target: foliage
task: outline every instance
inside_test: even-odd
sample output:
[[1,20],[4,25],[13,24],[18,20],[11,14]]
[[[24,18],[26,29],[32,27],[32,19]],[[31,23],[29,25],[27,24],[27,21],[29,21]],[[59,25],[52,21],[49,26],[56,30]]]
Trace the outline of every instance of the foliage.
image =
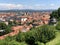
[[24,42],[22,42],[20,43],[14,40],[10,41],[4,40],[0,40],[0,45],[28,45]]
[[30,45],[34,45],[35,43],[35,38],[31,36],[30,37],[26,39],[26,43],[28,43]]
[[[27,45],[36,45],[40,44],[35,42],[39,41],[45,44],[50,41],[54,39],[55,37],[55,27],[53,26],[48,25],[44,25],[36,28],[32,28],[29,32],[23,32],[25,33],[20,32],[17,36],[12,36],[14,37],[9,36],[5,38],[5,41],[1,41],[0,45],[1,44],[2,45],[6,45],[4,44],[9,45],[20,45],[21,42],[21,45],[24,45],[26,43],[22,44],[22,42],[26,42],[27,44],[25,45],[29,44]],[[8,42],[8,43],[7,44],[7,42]],[[19,43],[18,44],[18,42],[19,42]]]
[[0,30],[2,30],[4,31],[0,33],[0,35],[3,35],[8,33],[11,32],[11,26],[10,28],[8,24],[7,26],[4,22],[0,22]]
[[60,18],[60,8],[58,8],[58,10],[53,11],[51,14],[51,19],[53,17],[57,19],[59,22]]
[[40,30],[40,42],[43,42],[45,44],[51,40],[55,38],[55,28],[51,27],[53,26],[46,25],[41,26],[38,30]]
[[53,11],[51,14],[51,18],[54,18],[52,17],[57,18],[59,17],[58,12],[57,10]]
[[8,21],[8,24],[12,26],[16,26],[18,24],[15,20],[13,21]]
[[7,41],[3,40],[0,40],[0,45],[8,45]]
[[56,29],[59,30],[60,30],[60,21],[59,21],[56,26]]
[[9,42],[13,40],[16,40],[16,36],[7,36],[4,40],[8,41]]
[[5,32],[6,34],[12,32],[11,27],[7,26],[7,29],[6,27]]
[[60,18],[60,8],[58,8],[58,14]]
[[21,42],[26,41],[26,43],[28,43],[30,45],[35,45],[35,42],[38,41],[43,42],[45,44],[51,40],[55,38],[55,28],[52,26],[46,25],[44,25],[36,28],[32,28],[31,31],[24,33],[19,33],[16,39],[17,39],[17,41]]
[[38,41],[39,37],[38,39],[38,34],[35,29],[31,29],[31,31],[24,33],[19,33],[16,38],[16,39],[18,42],[22,42],[27,41],[25,42],[31,45],[35,44],[35,41]]
[[1,22],[0,23],[0,30],[6,29],[7,27],[7,25],[5,23]]
[[37,40],[37,36],[34,30],[30,30],[32,31],[26,33],[28,34],[24,37],[26,37],[26,40],[25,40],[27,44],[31,45],[35,45],[35,43]]
[[8,21],[8,23],[11,27],[13,24],[13,22],[12,21]]
[[25,34],[27,33],[19,33],[16,38],[16,39],[18,42],[22,42],[25,41]]

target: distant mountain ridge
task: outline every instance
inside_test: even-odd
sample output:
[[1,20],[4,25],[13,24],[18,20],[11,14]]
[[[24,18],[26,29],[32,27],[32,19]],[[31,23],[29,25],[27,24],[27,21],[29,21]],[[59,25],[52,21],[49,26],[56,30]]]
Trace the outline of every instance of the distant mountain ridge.
[[18,10],[20,9],[14,9],[10,10],[0,10],[0,12],[50,12],[55,11],[51,9],[49,10],[38,10],[26,9]]

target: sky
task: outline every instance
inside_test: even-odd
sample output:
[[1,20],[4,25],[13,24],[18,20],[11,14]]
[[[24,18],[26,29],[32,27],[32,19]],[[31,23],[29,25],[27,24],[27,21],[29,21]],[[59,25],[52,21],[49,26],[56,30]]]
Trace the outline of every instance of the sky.
[[40,10],[53,9],[58,9],[60,6],[60,0],[0,0],[0,10],[4,10],[17,9],[29,9]]

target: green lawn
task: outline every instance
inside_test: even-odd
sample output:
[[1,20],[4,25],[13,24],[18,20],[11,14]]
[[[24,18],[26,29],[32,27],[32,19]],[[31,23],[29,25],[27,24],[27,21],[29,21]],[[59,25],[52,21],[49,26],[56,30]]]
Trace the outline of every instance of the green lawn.
[[47,45],[60,45],[60,32],[57,32],[56,37],[55,39],[47,43]]

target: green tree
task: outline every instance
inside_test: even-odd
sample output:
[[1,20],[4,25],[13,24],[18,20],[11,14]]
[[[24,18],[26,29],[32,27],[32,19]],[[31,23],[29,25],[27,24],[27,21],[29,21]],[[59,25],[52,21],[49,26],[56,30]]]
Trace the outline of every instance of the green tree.
[[58,8],[58,14],[60,18],[60,8]]
[[7,26],[7,29],[6,27],[5,32],[6,34],[12,32],[11,27]]
[[30,37],[26,39],[26,42],[30,45],[35,45],[35,38],[32,36],[28,36]]
[[17,35],[16,40],[16,41],[21,42],[25,41],[25,34],[27,33],[21,33],[21,32]]
[[34,28],[32,28],[31,31],[23,33],[20,32],[17,36],[16,39],[18,42],[24,42],[24,41],[29,45],[35,45],[35,42],[38,41],[39,38],[37,37],[39,36],[36,29]]
[[53,17],[57,19],[59,22],[60,18],[60,8],[57,8],[59,9],[54,11],[50,14],[52,19],[52,17]]
[[46,45],[47,41],[48,43],[49,41],[54,39],[55,37],[55,28],[51,26],[47,25],[44,25],[39,28],[37,28],[40,32],[40,36],[39,37],[41,38],[38,40]]
[[7,25],[5,23],[1,22],[0,25],[0,30],[6,29],[7,27]]
[[12,31],[11,28],[11,26],[10,28],[8,24],[7,26],[4,22],[0,22],[0,30],[4,30],[0,33],[0,35],[2,35],[6,34]]
[[59,18],[58,11],[56,10],[51,13],[51,18],[53,18],[53,17],[57,19]]

